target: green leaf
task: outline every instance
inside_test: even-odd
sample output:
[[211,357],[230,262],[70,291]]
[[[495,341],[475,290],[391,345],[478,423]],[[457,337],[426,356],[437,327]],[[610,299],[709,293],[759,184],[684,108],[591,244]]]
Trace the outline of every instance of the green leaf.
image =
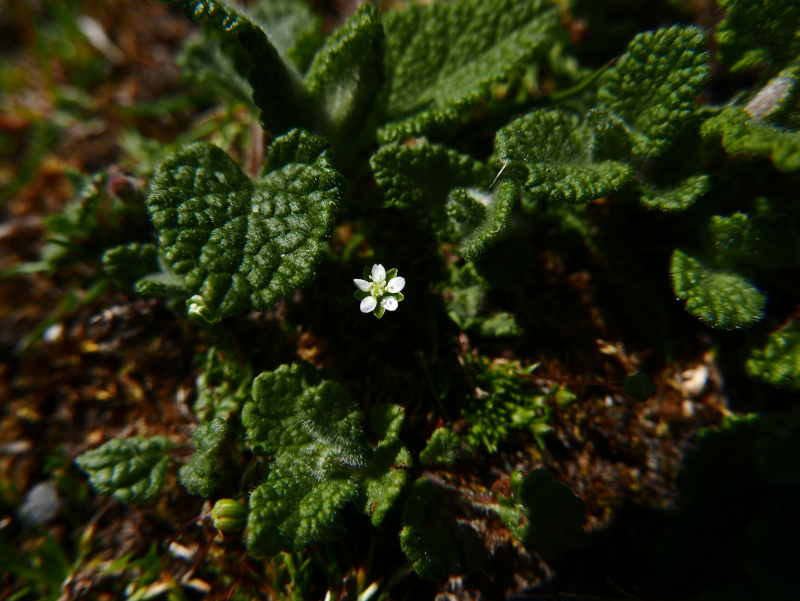
[[480,276],[474,263],[468,261],[461,268],[454,264],[449,267],[449,283],[453,286],[444,290],[445,307],[449,317],[463,330],[476,326],[478,322],[478,314],[485,300],[487,284],[484,278]]
[[153,272],[158,269],[157,246],[151,243],[132,243],[127,245],[115,247],[106,251],[102,257],[102,266],[107,275],[122,288],[131,288],[135,281]]
[[371,4],[363,3],[351,17],[328,38],[324,46],[316,55],[305,77],[304,86],[307,95],[317,103],[319,117],[325,121],[321,126],[334,142],[355,138],[363,128],[366,119],[372,111],[383,82],[383,30],[378,9]]
[[76,458],[76,464],[88,474],[91,483],[98,493],[112,496],[120,502],[127,503],[145,504],[154,502],[161,491],[170,459],[166,452],[176,446],[161,435],[150,438],[136,437],[125,439],[113,439],[96,448],[85,453]]
[[514,505],[499,506],[498,514],[515,537],[530,551],[536,551],[547,557],[560,558],[578,546],[584,533],[582,525],[586,522],[584,502],[565,485],[553,480],[553,474],[545,469],[536,469],[523,479],[517,471],[512,479],[514,490]]
[[399,143],[384,146],[370,159],[377,183],[385,190],[387,198],[421,228],[440,239],[460,243],[464,254],[470,257],[477,255],[499,239],[505,230],[510,213],[518,198],[516,186],[505,180],[493,193],[486,190],[491,181],[491,173],[485,165],[465,155],[437,144],[419,142],[412,146]]
[[427,465],[439,463],[448,464],[455,462],[459,457],[461,453],[461,439],[456,433],[445,427],[440,427],[435,430],[425,447],[421,452],[419,457],[420,461],[423,465]]
[[711,327],[727,329],[747,327],[759,321],[763,315],[767,297],[748,280],[737,272],[713,269],[694,257],[676,248],[671,258],[671,272],[673,289],[678,299],[686,301],[686,310]]
[[311,541],[334,540],[345,531],[337,516],[338,510],[357,496],[359,484],[346,473],[335,468],[328,469],[323,479],[318,479],[318,473],[309,464],[315,461],[325,462],[324,454],[316,454],[296,456],[285,452],[278,454],[270,465],[270,472],[267,480],[256,488],[250,496],[250,513],[248,517],[247,547],[252,554],[272,556],[280,552],[289,552],[300,549]]
[[189,493],[207,498],[213,493],[221,479],[221,474],[214,471],[216,467],[215,455],[225,439],[227,431],[227,423],[218,417],[209,422],[201,423],[194,432],[192,439],[197,450],[189,459],[186,464],[179,469],[179,482],[187,489]]
[[491,174],[487,167],[469,156],[437,144],[419,142],[411,146],[401,143],[385,145],[370,159],[376,182],[384,189],[387,200],[403,212],[420,227],[438,237],[447,240],[457,239],[472,229],[469,225],[481,222],[486,209],[479,212],[483,204],[462,204],[464,215],[459,220],[449,214],[448,209],[450,204],[459,202],[449,198],[454,187],[469,188],[485,190],[491,182]]
[[734,260],[750,263],[765,269],[772,269],[784,267],[792,267],[800,264],[800,221],[797,216],[787,213],[781,213],[769,203],[764,203],[763,207],[753,214],[739,212],[729,216],[714,215],[709,224],[709,232],[718,253]]
[[361,432],[361,413],[357,405],[350,401],[347,391],[340,383],[333,381],[324,381],[311,364],[297,361],[290,366],[284,364],[274,371],[262,373],[254,380],[251,401],[247,402],[242,411],[242,422],[247,431],[248,440],[256,450],[265,455],[288,453],[298,456],[318,448],[323,449],[328,458],[325,465],[320,465],[320,476],[324,475],[326,465],[338,463],[351,466],[363,465],[368,454],[368,448]]
[[579,203],[602,197],[620,189],[633,177],[634,171],[629,165],[615,160],[604,160],[596,162],[593,153],[596,129],[581,123],[578,117],[561,112],[540,110],[528,114],[503,127],[497,134],[495,145],[502,162],[507,164],[510,175],[535,199]]
[[739,71],[758,66],[782,66],[800,56],[800,13],[795,2],[791,0],[719,0],[718,4],[726,13],[715,32],[715,39],[718,45],[717,51],[723,62],[727,63],[732,71]]
[[269,555],[298,549],[312,540],[325,540],[336,536],[339,531],[335,517],[340,507],[357,497],[359,490],[358,470],[366,465],[370,451],[360,429],[361,413],[339,382],[323,380],[313,365],[302,361],[260,374],[253,383],[252,400],[242,409],[242,423],[246,429],[248,440],[258,453],[273,456],[268,479],[255,489],[250,499],[251,512],[248,521],[248,547],[254,554]]
[[483,316],[479,314],[485,300],[488,285],[484,278],[480,276],[474,263],[468,261],[461,268],[454,264],[449,267],[449,278],[451,286],[444,290],[445,307],[450,318],[463,330],[476,330],[483,336],[510,336],[522,334],[524,331],[514,316],[506,312],[497,313],[491,316]]
[[770,334],[763,346],[752,348],[745,365],[748,373],[753,377],[764,381],[776,386],[796,390],[800,390],[800,321],[793,319],[782,328]]
[[184,286],[184,279],[173,272],[168,271],[159,273],[149,274],[136,281],[135,288],[136,292],[145,296],[183,296],[189,293]]
[[365,470],[361,492],[356,504],[359,510],[371,516],[373,525],[378,527],[395,502],[407,480],[407,470],[413,463],[411,455],[398,438],[404,419],[404,410],[401,406],[378,402],[370,409],[370,416],[373,428],[381,440],[375,450],[372,465]]
[[92,176],[69,169],[66,174],[73,189],[73,199],[62,212],[47,216],[44,220],[44,224],[47,230],[61,239],[70,240],[80,240],[89,236],[97,224],[95,214],[100,207],[106,175],[102,172]]
[[256,108],[252,98],[252,89],[249,82],[237,69],[234,60],[225,51],[220,41],[213,36],[205,34],[201,34],[186,42],[176,61],[181,68],[183,77],[210,91],[217,96],[234,100],[252,109]]
[[649,208],[669,212],[684,211],[691,206],[701,197],[707,193],[711,186],[711,178],[707,175],[698,175],[690,177],[673,187],[665,189],[647,185],[640,186],[640,202]]
[[211,347],[207,352],[203,360],[201,373],[196,380],[197,399],[192,409],[200,420],[209,422],[218,418],[227,421],[232,414],[238,412],[250,396],[252,381],[252,376],[249,368],[241,366],[235,361],[225,357],[217,347]]
[[[509,179],[500,183],[492,194],[472,189],[463,191],[464,195],[474,203],[478,204],[485,208],[484,218],[478,223],[475,228],[460,241],[462,254],[468,259],[474,259],[505,236],[506,230],[510,220],[511,213],[519,198],[519,190],[517,184]],[[455,200],[461,190],[455,189],[451,195],[451,201]]]
[[508,312],[500,312],[487,317],[478,318],[477,323],[477,330],[480,335],[487,336],[503,337],[508,336],[520,336],[524,334],[524,329],[516,317]]
[[459,560],[459,552],[448,528],[448,514],[437,510],[438,495],[434,486],[427,478],[420,478],[414,483],[413,492],[407,497],[402,521],[403,527],[400,534],[400,542],[402,549],[409,561],[413,562],[413,569],[421,577],[432,580],[442,580],[457,568]]
[[623,389],[626,394],[640,401],[645,401],[656,392],[656,388],[654,384],[646,374],[641,373],[637,373],[625,377],[623,381]]
[[195,22],[208,19],[229,34],[235,36],[249,56],[251,64],[248,80],[253,90],[253,101],[261,110],[261,122],[265,130],[275,135],[283,134],[296,127],[306,125],[309,120],[308,106],[302,92],[300,78],[293,65],[282,58],[279,52],[271,42],[268,34],[261,24],[253,20],[245,13],[226,0],[158,0],[162,2],[169,2],[182,9],[187,18]]
[[633,156],[651,159],[661,154],[667,149],[694,111],[695,100],[709,77],[709,54],[703,51],[706,45],[706,35],[703,29],[692,26],[675,26],[639,34],[630,43],[627,51],[614,66],[603,75],[598,93],[598,106],[611,112],[626,123],[631,137]]
[[434,2],[423,5],[409,3],[383,15],[386,34],[387,118],[395,122],[383,127],[378,136],[384,142],[418,136],[432,127],[459,123],[462,113],[491,100],[491,89],[494,84],[509,80],[512,73],[544,55],[554,43],[562,41],[564,35],[557,6],[543,0],[456,0],[448,2]]
[[411,467],[413,463],[411,455],[399,440],[383,440],[378,445],[375,451],[371,469],[364,474],[361,493],[356,505],[359,510],[371,517],[372,524],[377,527],[383,520],[396,501],[407,479],[407,469]]
[[206,142],[192,144],[171,155],[160,165],[151,184],[148,206],[153,222],[159,233],[159,246],[173,272],[185,278],[185,290],[202,296],[208,308],[225,316],[236,314],[251,306],[259,310],[266,310],[280,297],[294,289],[308,284],[322,255],[321,242],[331,234],[333,214],[343,190],[342,177],[330,167],[323,140],[296,129],[275,141],[265,164],[265,174],[252,181],[224,151]]
[[[379,402],[374,404],[370,410],[370,422],[378,438],[387,442],[398,440],[403,425],[405,409],[402,406]],[[389,280],[387,272],[387,282]],[[394,269],[390,271],[398,271]]]
[[762,119],[754,119],[743,109],[729,106],[716,116],[706,121],[701,130],[704,138],[720,138],[726,153],[734,155],[752,155],[771,159],[776,169],[785,173],[800,170],[800,132],[776,126]]
[[300,72],[306,71],[315,53],[325,38],[321,33],[322,17],[315,13],[307,3],[294,0],[259,0],[248,7],[249,13],[257,20],[261,22],[265,31],[269,32],[269,38],[273,45],[277,48],[281,55],[289,59]]

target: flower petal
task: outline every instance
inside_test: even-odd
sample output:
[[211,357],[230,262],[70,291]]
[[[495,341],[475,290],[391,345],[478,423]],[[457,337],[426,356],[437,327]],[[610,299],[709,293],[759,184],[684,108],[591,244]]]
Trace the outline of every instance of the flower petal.
[[370,283],[365,280],[361,279],[354,279],[353,281],[356,286],[359,290],[366,291],[370,290]]
[[377,298],[370,296],[368,296],[361,301],[360,306],[360,310],[364,313],[370,313],[376,308],[377,304]]
[[387,310],[392,311],[396,310],[398,306],[398,301],[393,297],[385,297],[381,302],[381,306]]
[[405,278],[401,277],[396,277],[388,282],[387,289],[390,293],[395,293],[400,292],[404,288],[406,283]]
[[386,274],[385,269],[382,264],[374,264],[371,273],[373,282],[381,282],[385,280]]

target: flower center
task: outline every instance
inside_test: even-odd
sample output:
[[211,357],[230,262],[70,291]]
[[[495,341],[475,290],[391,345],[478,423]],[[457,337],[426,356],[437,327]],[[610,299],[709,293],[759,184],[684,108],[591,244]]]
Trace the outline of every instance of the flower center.
[[373,281],[371,288],[371,296],[376,297],[376,298],[382,296],[386,291],[386,281]]

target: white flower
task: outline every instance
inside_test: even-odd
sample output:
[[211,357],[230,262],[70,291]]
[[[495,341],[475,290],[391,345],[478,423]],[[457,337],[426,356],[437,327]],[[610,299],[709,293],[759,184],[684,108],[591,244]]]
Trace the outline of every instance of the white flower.
[[354,296],[361,301],[360,310],[364,313],[374,312],[377,317],[382,317],[384,310],[393,311],[397,309],[399,302],[403,300],[403,295],[400,293],[405,286],[405,278],[397,276],[397,269],[392,269],[387,273],[384,267],[380,264],[374,264],[370,272],[365,271],[365,276],[370,280],[360,279],[353,279],[354,283],[358,289]]

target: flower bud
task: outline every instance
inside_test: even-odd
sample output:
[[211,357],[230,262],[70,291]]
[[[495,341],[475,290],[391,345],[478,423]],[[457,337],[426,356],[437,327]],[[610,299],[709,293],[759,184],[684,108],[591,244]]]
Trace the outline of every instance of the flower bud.
[[208,308],[202,296],[195,295],[186,300],[187,312],[187,317],[194,323],[204,328],[209,329],[216,325],[221,320],[221,316]]
[[555,398],[557,405],[561,408],[566,408],[570,406],[576,402],[578,398],[576,394],[566,389],[561,389],[556,393]]
[[220,531],[225,532],[240,529],[246,526],[248,514],[248,509],[244,504],[232,499],[220,499],[215,504],[211,511],[211,515],[215,528]]

